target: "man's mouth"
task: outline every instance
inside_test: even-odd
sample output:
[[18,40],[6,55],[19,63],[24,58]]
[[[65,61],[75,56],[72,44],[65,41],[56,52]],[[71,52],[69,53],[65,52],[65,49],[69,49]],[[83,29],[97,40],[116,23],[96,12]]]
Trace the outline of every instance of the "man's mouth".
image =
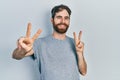
[[67,24],[63,23],[59,23],[61,24],[58,24],[59,28],[63,28],[62,29],[67,27]]

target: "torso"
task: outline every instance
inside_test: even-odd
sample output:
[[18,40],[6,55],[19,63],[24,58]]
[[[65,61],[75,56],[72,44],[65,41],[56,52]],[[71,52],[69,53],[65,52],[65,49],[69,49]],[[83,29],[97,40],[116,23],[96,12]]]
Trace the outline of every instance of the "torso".
[[34,47],[38,47],[38,50],[34,49],[36,50],[37,57],[39,57],[38,61],[39,63],[41,75],[42,80],[79,80],[79,73],[77,64],[77,60],[75,50],[74,43],[72,38],[66,37],[66,39],[64,40],[58,40],[52,37],[52,35],[50,35],[50,36],[36,40],[37,45]]

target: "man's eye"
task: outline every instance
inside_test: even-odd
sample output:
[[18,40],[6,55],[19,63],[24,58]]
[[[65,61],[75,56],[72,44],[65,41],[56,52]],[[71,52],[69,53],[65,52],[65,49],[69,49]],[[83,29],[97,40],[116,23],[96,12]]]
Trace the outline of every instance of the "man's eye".
[[69,17],[65,17],[66,21],[67,20],[71,19]]

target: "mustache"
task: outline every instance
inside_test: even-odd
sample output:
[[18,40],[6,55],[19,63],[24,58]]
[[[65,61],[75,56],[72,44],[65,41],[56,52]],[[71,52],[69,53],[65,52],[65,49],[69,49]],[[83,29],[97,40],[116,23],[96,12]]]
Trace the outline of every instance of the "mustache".
[[57,27],[59,25],[62,25],[69,26],[65,23],[60,23],[58,24],[57,23]]

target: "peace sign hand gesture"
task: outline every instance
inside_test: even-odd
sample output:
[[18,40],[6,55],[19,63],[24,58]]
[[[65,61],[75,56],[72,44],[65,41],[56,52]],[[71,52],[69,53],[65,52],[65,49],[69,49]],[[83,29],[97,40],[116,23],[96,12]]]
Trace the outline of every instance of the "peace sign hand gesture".
[[39,29],[34,35],[31,39],[30,37],[32,25],[31,27],[31,23],[28,23],[28,25],[26,35],[25,37],[21,37],[18,41],[18,48],[22,48],[26,50],[26,51],[30,51],[28,50],[32,49],[34,41],[36,40],[34,39],[37,39],[40,34],[42,30]]
[[84,43],[81,41],[82,31],[81,32],[80,30],[79,35],[80,36],[76,37],[76,33],[75,32],[73,33],[74,37],[75,45],[77,54],[80,55],[78,54],[83,54],[84,48]]
[[33,44],[35,40],[36,39],[37,39],[40,34],[42,31],[43,30],[38,29],[38,30],[31,39],[30,37],[32,25],[31,27],[31,23],[28,23],[27,32],[26,31],[26,36],[24,37],[19,38],[17,42],[17,47],[13,52],[13,53],[12,57],[16,59],[20,59],[26,56],[32,55],[33,54],[33,50],[32,47],[33,49]]
[[80,30],[79,35],[80,36],[76,37],[76,33],[75,32],[73,33],[74,37],[76,50],[78,59],[78,67],[81,74],[84,75],[87,73],[87,65],[83,54],[84,48],[84,43],[81,41],[82,31],[81,32]]

